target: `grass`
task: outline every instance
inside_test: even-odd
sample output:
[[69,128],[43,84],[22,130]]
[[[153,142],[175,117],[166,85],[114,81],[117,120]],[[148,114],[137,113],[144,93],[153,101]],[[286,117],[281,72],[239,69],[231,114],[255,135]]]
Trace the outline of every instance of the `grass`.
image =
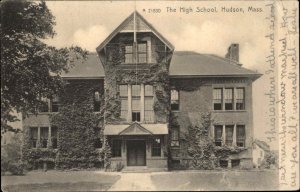
[[103,183],[91,182],[77,182],[75,183],[53,183],[33,184],[22,184],[5,186],[1,189],[4,191],[11,192],[21,192],[19,191],[26,192],[37,192],[44,191],[42,192],[53,191],[105,191],[109,189],[112,185],[111,183],[106,183],[108,184]]
[[155,174],[151,176],[152,181],[156,188],[163,190],[176,190],[180,191],[189,190],[187,191],[194,190],[212,190],[216,191],[237,190],[241,191],[248,190],[254,191],[255,190],[274,190],[278,189],[278,172],[274,171],[238,171],[216,172],[203,171],[201,172],[173,172],[166,174]]
[[109,189],[120,177],[119,175],[107,173],[96,171],[70,171],[66,172],[56,171],[49,171],[47,172],[37,171],[27,173],[25,176],[1,176],[1,185],[2,191],[14,192],[15,191],[37,192],[58,191],[105,191]]

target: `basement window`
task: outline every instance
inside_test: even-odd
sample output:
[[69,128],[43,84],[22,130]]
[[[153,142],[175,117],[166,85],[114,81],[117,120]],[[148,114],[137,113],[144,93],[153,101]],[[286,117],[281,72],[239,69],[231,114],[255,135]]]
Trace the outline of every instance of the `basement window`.
[[226,160],[220,160],[219,163],[221,168],[227,168],[228,166],[228,161]]
[[233,168],[239,168],[240,164],[240,160],[238,159],[234,160],[231,160],[232,169]]

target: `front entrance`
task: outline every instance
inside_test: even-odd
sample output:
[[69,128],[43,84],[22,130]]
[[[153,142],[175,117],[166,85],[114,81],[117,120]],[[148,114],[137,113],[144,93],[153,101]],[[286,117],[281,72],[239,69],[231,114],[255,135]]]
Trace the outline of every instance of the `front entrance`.
[[127,166],[146,166],[146,145],[144,140],[131,140],[133,141],[128,140],[127,143]]

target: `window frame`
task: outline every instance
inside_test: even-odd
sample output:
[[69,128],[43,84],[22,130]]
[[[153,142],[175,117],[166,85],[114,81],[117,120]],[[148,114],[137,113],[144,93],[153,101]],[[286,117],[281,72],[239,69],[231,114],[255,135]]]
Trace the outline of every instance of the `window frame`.
[[[213,110],[218,111],[223,110],[223,88],[215,87],[217,88],[213,88]],[[217,98],[219,99],[215,98],[215,92],[216,90],[220,90],[222,92],[220,93],[221,99]],[[216,109],[215,104],[219,104],[220,105],[220,109]],[[220,101],[220,103],[215,101],[218,101],[216,100]]]
[[[245,87],[236,87],[235,92],[236,92],[235,96],[236,94],[235,101],[236,99],[235,104],[235,110],[239,111],[244,110],[245,110],[246,106],[245,108]],[[242,90],[242,97],[244,98],[240,99],[238,97],[238,90]],[[238,102],[238,100],[242,100],[242,106],[241,108],[237,106],[239,105],[237,104],[241,104],[241,102]]]
[[[39,147],[37,146],[38,140],[39,139],[38,136],[38,131],[39,127],[29,127],[29,131],[30,145],[31,148],[35,148]],[[32,134],[34,129],[36,130],[36,138],[33,137],[34,134]]]
[[[101,110],[101,104],[100,91],[96,90],[94,92],[94,97],[93,101],[94,107],[93,108],[94,112],[100,112]],[[97,96],[99,97],[97,101],[96,94],[96,93],[100,94]]]
[[[171,96],[170,97],[170,103],[171,111],[179,111],[180,109],[180,93],[178,89],[172,88],[170,91]],[[172,92],[175,91],[176,91],[177,95],[177,99],[173,99],[172,96]],[[173,105],[177,106],[175,109],[171,106],[175,106]],[[171,102],[175,102],[174,104]]]
[[[131,120],[132,122],[136,121],[137,122],[141,122],[141,103],[142,105],[141,100],[141,85],[139,84],[137,85],[131,85]],[[137,91],[138,94],[136,96],[134,93],[134,86],[136,86],[140,88]],[[139,109],[135,109],[134,104],[137,103],[138,103],[137,108]]]
[[[48,148],[49,132],[49,127],[40,127],[40,148]],[[45,132],[47,136],[44,138],[42,132],[43,134],[44,130],[46,130]]]
[[[38,112],[41,113],[49,113],[50,112],[49,99],[47,98],[42,98],[40,99],[41,103],[41,104],[38,108]],[[47,110],[41,110],[44,109],[47,108]]]
[[[236,145],[237,147],[246,147],[246,125],[242,124],[237,124],[236,127]],[[239,128],[245,129],[243,130],[244,134],[242,138],[239,138]],[[242,145],[240,146],[239,143],[242,143]]]
[[[120,139],[112,139],[111,142],[111,150],[112,148],[111,152],[111,156],[114,158],[115,157],[122,157],[122,140]],[[117,148],[114,146],[118,146]]]
[[[138,42],[137,45],[137,63],[142,64],[147,64],[148,62],[147,43],[146,41],[144,42]],[[140,62],[140,56],[141,54],[145,55],[145,62]],[[145,51],[140,51],[139,49],[139,45],[145,45]]]
[[[153,109],[154,101],[154,89],[153,85],[144,85],[144,122],[154,122],[154,107]],[[147,88],[148,86],[152,87],[152,93],[148,95],[149,94],[145,94],[147,93]],[[147,100],[152,102],[151,103],[152,105],[148,107],[150,108],[145,107],[149,105],[146,105],[146,102]]]
[[[180,131],[179,127],[173,127],[171,130],[171,147],[176,148],[176,147],[180,147]],[[177,134],[174,134],[175,133]]]
[[[124,60],[123,64],[133,64],[134,62],[134,45],[132,44],[128,44],[130,43],[124,45]],[[126,56],[127,55],[131,55],[131,62],[128,61],[127,63]],[[130,45],[131,49],[131,52],[127,52],[126,49],[127,51],[126,47],[128,46],[129,47]]]
[[[51,111],[52,113],[56,113],[59,112],[60,105],[59,101],[60,103],[60,98],[59,97],[55,95],[55,96],[52,97],[50,101],[51,105]],[[56,106],[57,108],[57,110],[53,111],[53,109],[54,107],[52,106]]]
[[[234,92],[234,88],[230,87],[226,87],[223,89],[224,93],[223,93],[224,109],[226,111],[230,111],[234,110],[234,94],[235,96]],[[227,99],[229,98],[226,98],[226,90],[231,90],[229,93],[231,92],[231,98]],[[227,109],[227,105],[225,104],[230,104],[231,106],[231,108],[229,109]],[[227,102],[228,100],[232,102]]]
[[[225,86],[227,85],[222,86],[218,85],[219,86],[214,86],[212,87],[213,91],[212,100],[212,109],[217,112],[220,111],[224,112],[225,111],[246,111],[246,86]],[[217,100],[219,101],[220,99],[216,99],[215,96],[215,90],[219,90],[221,91],[221,103],[215,101]],[[226,99],[225,96],[226,98],[225,94],[226,90],[228,90],[231,89],[232,91],[232,98],[230,99]],[[237,94],[238,96],[238,90],[241,90],[239,89],[243,90],[243,99],[239,99],[238,100]],[[220,109],[218,108],[216,108],[215,104],[219,104],[220,105]],[[229,108],[228,110],[227,105],[227,104],[231,104],[231,109]],[[242,108],[238,107],[237,108],[238,104],[242,104]],[[226,100],[231,100],[231,103],[230,103]],[[242,103],[238,101],[241,100],[242,100]]]
[[[161,154],[162,143],[162,139],[158,137],[152,139],[151,152],[151,156],[154,157],[161,157],[162,152]],[[159,144],[158,145],[154,145],[157,144],[156,140],[159,140]]]
[[[222,146],[223,142],[223,133],[224,135],[223,130],[223,125],[217,124],[215,124],[214,127],[214,140],[215,146]],[[217,137],[217,136],[216,132],[217,133],[216,129],[219,128],[220,128],[221,132],[221,133],[220,137]]]
[[[234,130],[234,125],[232,124],[226,124],[225,127],[225,145],[229,146],[233,146],[234,144],[233,145]],[[229,128],[233,130],[232,131],[231,133],[232,133],[231,137],[228,137],[228,135],[229,135],[227,130],[229,130]]]
[[[123,119],[127,119],[128,113],[128,85],[126,84],[120,84],[119,87],[119,95],[121,103],[120,116]],[[123,90],[126,90],[126,94],[121,94],[123,93],[121,87],[123,86],[125,87],[126,85],[126,89]],[[122,104],[122,100],[123,102],[126,101],[126,105],[125,109],[121,107],[125,104]]]

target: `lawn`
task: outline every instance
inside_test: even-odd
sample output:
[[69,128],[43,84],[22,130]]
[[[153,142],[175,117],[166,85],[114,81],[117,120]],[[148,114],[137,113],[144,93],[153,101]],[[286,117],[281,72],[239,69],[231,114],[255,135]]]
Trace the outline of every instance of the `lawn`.
[[160,190],[166,190],[189,191],[194,190],[198,191],[209,190],[219,190],[223,191],[230,190],[236,190],[240,191],[251,190],[274,190],[278,189],[278,172],[274,171],[233,171],[221,172],[203,171],[198,172],[176,172],[162,173],[152,174],[151,177],[152,182],[155,187]]
[[1,187],[3,191],[14,192],[24,191],[33,192],[59,191],[105,191],[111,187],[120,177],[120,176],[114,173],[107,173],[95,171],[72,171],[68,172],[52,171],[44,172],[38,171],[26,173],[26,176],[1,176]]

